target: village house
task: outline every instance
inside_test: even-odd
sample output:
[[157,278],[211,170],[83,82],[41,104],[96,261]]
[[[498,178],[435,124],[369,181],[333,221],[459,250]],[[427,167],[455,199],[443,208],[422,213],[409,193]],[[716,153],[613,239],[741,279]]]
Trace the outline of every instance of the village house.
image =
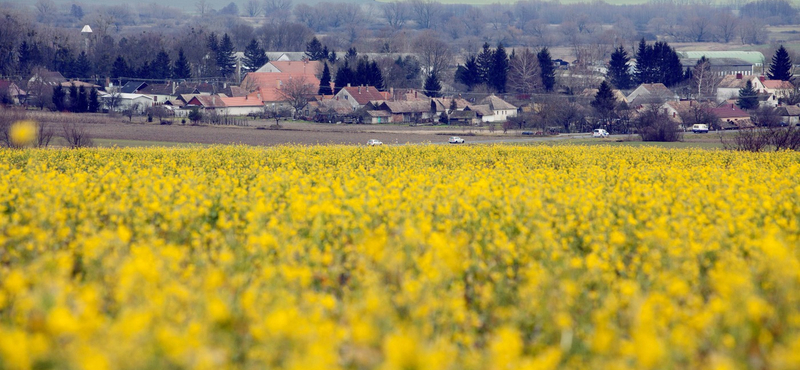
[[785,106],[778,107],[778,114],[782,117],[781,121],[789,125],[794,126],[800,125],[800,108],[796,105],[789,105]]
[[721,102],[733,98],[735,99],[739,97],[739,90],[745,88],[747,81],[751,82],[753,87],[757,92],[761,91],[765,91],[765,87],[761,81],[757,76],[749,75],[737,74],[735,75],[727,75],[722,78],[717,87],[717,100]]
[[[494,95],[490,95],[482,100],[479,105],[472,107],[481,107],[478,109],[471,109],[478,111],[478,113],[481,118],[482,122],[503,122],[508,120],[508,118],[515,117],[517,116],[517,107]],[[488,107],[487,111],[484,107],[484,106]]]
[[669,101],[679,101],[679,96],[661,83],[654,83],[652,84],[641,84],[628,95],[627,101],[631,106],[638,107],[655,102],[661,103]]
[[[384,117],[378,120],[383,122],[386,118],[388,113],[389,122],[396,123],[410,123],[426,121],[435,117],[435,112],[432,112],[430,100],[419,100],[415,101],[373,101],[367,109],[367,112],[376,111],[382,111],[387,113],[375,113],[372,117]],[[374,105],[375,109],[369,109]]]
[[18,85],[12,81],[4,80],[0,80],[0,97],[9,99],[11,104],[20,104],[25,100],[26,94],[25,90],[20,89]]
[[727,104],[720,107],[710,109],[712,113],[718,118],[723,129],[746,128],[754,126],[750,118],[750,114],[733,104]]
[[775,80],[765,80],[761,83],[763,83],[765,92],[774,95],[776,99],[784,99],[790,96],[796,87],[789,81]]
[[123,112],[132,109],[138,114],[142,114],[149,108],[153,106],[153,100],[152,98],[142,94],[116,93],[110,93],[100,92],[98,97],[104,110],[111,112]]
[[372,101],[383,101],[388,100],[388,93],[385,94],[381,92],[373,86],[349,86],[343,87],[334,97],[347,102],[351,105],[353,112],[363,107]]

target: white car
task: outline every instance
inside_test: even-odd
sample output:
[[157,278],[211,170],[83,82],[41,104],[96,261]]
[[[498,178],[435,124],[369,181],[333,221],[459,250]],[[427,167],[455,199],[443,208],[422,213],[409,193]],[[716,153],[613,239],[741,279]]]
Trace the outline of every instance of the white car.
[[448,142],[452,144],[461,144],[465,143],[465,140],[459,137],[454,136],[449,138]]
[[610,135],[609,134],[605,129],[594,129],[593,132],[592,137],[599,138],[604,138]]
[[695,133],[707,133],[709,132],[708,125],[704,124],[694,124],[692,127],[692,132]]
[[376,139],[369,139],[367,143],[368,146],[373,146],[382,145],[384,144],[380,141]]

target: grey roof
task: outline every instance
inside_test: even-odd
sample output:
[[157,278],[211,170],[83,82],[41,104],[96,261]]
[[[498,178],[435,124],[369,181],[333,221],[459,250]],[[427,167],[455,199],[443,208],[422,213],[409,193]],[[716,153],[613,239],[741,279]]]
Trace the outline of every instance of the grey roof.
[[148,86],[145,82],[139,81],[128,81],[120,90],[119,92],[124,93],[136,93],[140,90],[143,89]]
[[490,95],[482,100],[480,103],[489,106],[491,110],[516,110],[517,107],[508,103],[502,99],[494,95]]
[[726,58],[731,58],[740,59],[751,63],[754,65],[761,65],[765,63],[765,57],[761,52],[755,51],[678,51],[677,53],[680,58],[684,58],[699,59],[704,56],[709,59]]
[[395,102],[391,101],[386,101],[379,106],[385,107],[394,114],[411,113],[427,112],[431,110],[431,106],[430,101],[399,101]]

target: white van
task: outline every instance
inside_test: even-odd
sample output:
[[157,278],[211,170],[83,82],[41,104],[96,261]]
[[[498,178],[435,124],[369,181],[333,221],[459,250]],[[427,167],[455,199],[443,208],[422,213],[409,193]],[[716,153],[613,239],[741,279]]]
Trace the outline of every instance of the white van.
[[692,128],[692,132],[695,133],[707,133],[709,132],[708,125],[704,124],[694,124]]
[[592,137],[598,138],[604,138],[610,135],[609,134],[605,129],[594,129],[593,132]]

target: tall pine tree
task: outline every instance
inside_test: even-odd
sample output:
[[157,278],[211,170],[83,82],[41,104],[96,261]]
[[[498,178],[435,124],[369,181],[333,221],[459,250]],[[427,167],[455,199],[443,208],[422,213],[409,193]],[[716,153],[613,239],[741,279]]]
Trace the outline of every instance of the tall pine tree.
[[317,61],[327,59],[327,54],[319,40],[315,36],[311,41],[306,44],[306,49],[305,54],[309,59],[313,61]]
[[93,66],[87,55],[85,51],[81,51],[81,52],[75,62],[75,77],[81,78],[85,79],[91,77],[93,73]]
[[749,79],[746,83],[745,87],[739,90],[739,97],[737,101],[737,105],[741,108],[746,110],[758,108],[758,102],[757,91],[753,88],[752,83]]
[[782,44],[773,56],[767,75],[769,79],[787,81],[791,80],[793,76],[792,70],[793,66],[791,59],[786,49]]
[[483,48],[481,52],[478,56],[476,61],[477,65],[478,74],[480,83],[488,84],[490,80],[490,75],[494,61],[494,53],[491,49],[489,43],[484,43]]
[[616,106],[616,99],[610,84],[604,80],[600,86],[594,100],[590,104],[595,110],[600,118],[606,121],[611,117]]
[[684,71],[679,58],[677,52],[665,42],[658,41],[651,45],[646,44],[645,40],[641,39],[637,52],[636,71],[635,76],[638,83],[661,83],[667,86],[672,86],[684,80]]
[[235,69],[234,47],[231,38],[226,32],[222,38],[216,50],[216,63],[219,73],[222,77],[227,78],[231,76]]
[[353,72],[349,67],[349,63],[346,59],[344,65],[340,67],[337,71],[334,81],[334,94],[336,94],[343,88],[350,84],[355,80]]
[[92,88],[89,94],[88,109],[89,112],[94,113],[98,112],[100,107],[98,94],[97,89],[93,88]]
[[178,57],[174,64],[172,73],[174,78],[179,79],[187,79],[191,78],[191,70],[182,48],[180,47]]
[[542,82],[542,86],[544,87],[545,91],[553,91],[555,84],[555,68],[553,62],[548,49],[544,46],[537,54],[537,58],[539,63]]
[[430,97],[439,97],[441,89],[441,84],[438,78],[435,73],[430,73],[426,79],[424,85],[425,94]]
[[463,84],[467,86],[467,90],[470,91],[477,85],[480,84],[480,76],[476,59],[474,55],[467,58],[464,65],[459,65],[455,73],[455,81]]
[[111,73],[111,77],[115,79],[119,79],[127,77],[131,77],[129,68],[127,63],[123,56],[118,55],[112,66]]
[[151,78],[158,79],[167,79],[171,78],[172,74],[171,63],[169,56],[165,50],[160,50],[156,57],[150,65],[151,69]]
[[618,89],[624,90],[632,88],[632,78],[629,69],[630,58],[623,46],[619,46],[611,55],[611,58],[609,63],[608,74],[609,79],[612,85]]
[[489,86],[499,93],[505,93],[508,76],[509,66],[509,60],[502,43],[499,43],[493,54],[493,61],[489,76]]
[[333,93],[330,85],[331,81],[331,74],[327,62],[324,62],[324,66],[321,78],[320,79],[320,84],[318,92],[319,95],[332,95]]
[[251,41],[245,49],[244,53],[244,57],[243,64],[246,70],[251,72],[257,70],[269,62],[269,58],[268,58],[264,49],[260,45],[256,39],[252,39]]

